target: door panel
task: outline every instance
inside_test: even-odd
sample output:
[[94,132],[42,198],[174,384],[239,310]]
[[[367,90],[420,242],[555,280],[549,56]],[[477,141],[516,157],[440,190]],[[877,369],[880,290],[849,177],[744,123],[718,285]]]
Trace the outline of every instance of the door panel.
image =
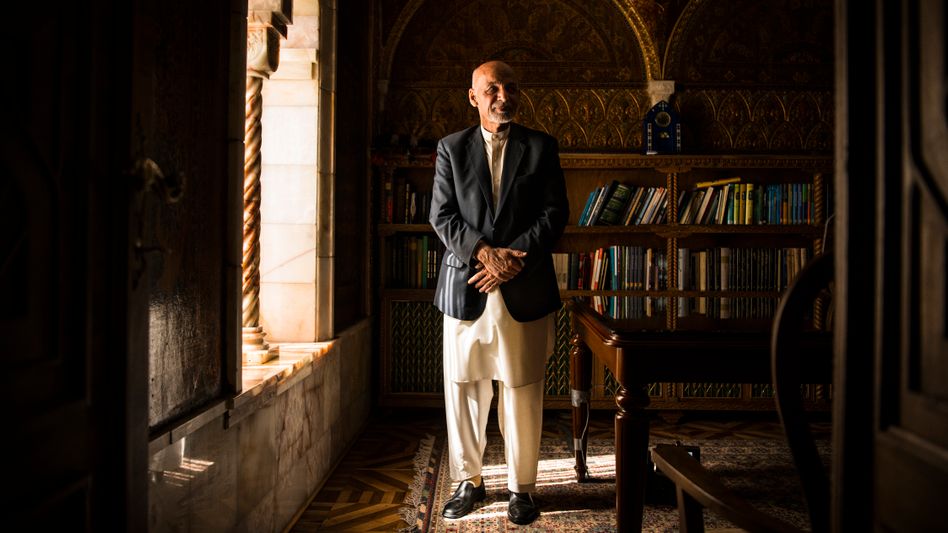
[[[4,339],[4,363],[0,372],[0,399],[10,412],[3,439],[16,450],[5,469],[9,482],[2,499],[4,531],[147,531],[147,483],[150,389],[175,400],[159,404],[155,424],[191,412],[203,402],[223,394],[223,359],[235,360],[239,340],[240,182],[246,1],[204,2],[149,0],[89,0],[48,5],[41,15],[16,19],[7,31],[16,44],[11,70],[17,81],[6,86],[14,92],[0,148],[0,302],[0,338]],[[165,178],[187,177],[183,197],[157,186],[142,187],[145,168],[160,169]],[[159,370],[149,386],[149,357],[154,361],[181,363],[171,371]]]
[[[948,303],[948,122],[946,69],[946,2],[922,1],[906,3],[901,9],[903,41],[890,34],[884,40],[902,46],[903,87],[908,91],[903,106],[905,137],[889,139],[892,144],[879,147],[881,152],[899,158],[901,175],[883,176],[883,180],[901,180],[901,196],[882,198],[880,202],[900,202],[902,219],[882,219],[883,232],[898,235],[900,254],[878,254],[896,265],[882,272],[896,274],[880,277],[876,295],[892,295],[883,288],[889,284],[898,284],[902,290],[893,297],[881,298],[880,306],[888,320],[878,325],[884,331],[898,329],[899,342],[876,346],[879,368],[890,371],[880,376],[877,393],[879,419],[875,434],[875,529],[891,531],[944,531],[948,526],[942,508],[948,489],[948,323],[945,316]],[[887,99],[888,107],[901,104]]]
[[0,223],[4,229],[0,238],[0,330],[6,354],[0,381],[0,397],[10,414],[4,440],[16,450],[6,465],[8,478],[15,481],[3,499],[5,521],[15,530],[100,531],[145,528],[145,480],[146,426],[134,423],[145,416],[147,323],[135,320],[144,308],[143,291],[134,291],[127,283],[129,216],[124,174],[127,161],[129,70],[129,2],[98,1],[65,3],[9,26],[18,52],[14,54],[11,119],[0,145]]

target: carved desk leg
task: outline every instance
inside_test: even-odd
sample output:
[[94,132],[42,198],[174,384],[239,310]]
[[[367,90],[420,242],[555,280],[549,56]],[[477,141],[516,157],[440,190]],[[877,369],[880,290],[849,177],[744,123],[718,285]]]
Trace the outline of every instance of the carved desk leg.
[[587,433],[590,412],[589,397],[589,392],[591,388],[591,352],[582,340],[579,334],[574,334],[571,338],[572,347],[570,353],[570,374],[573,440],[576,463],[575,468],[578,483],[587,481],[589,477],[586,463]]
[[617,531],[640,531],[642,523],[647,467],[647,460],[649,436],[649,424],[645,408],[651,402],[643,387],[637,384],[628,388],[621,382],[616,397],[618,409],[615,420]]

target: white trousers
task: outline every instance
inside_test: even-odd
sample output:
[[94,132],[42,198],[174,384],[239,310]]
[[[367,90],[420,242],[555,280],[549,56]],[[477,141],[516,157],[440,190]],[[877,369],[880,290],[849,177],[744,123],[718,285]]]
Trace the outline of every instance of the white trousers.
[[[508,490],[515,492],[534,492],[537,477],[539,450],[542,427],[544,379],[519,387],[508,387],[502,382],[498,382],[498,423],[503,437],[507,470]],[[460,481],[482,474],[484,452],[486,445],[486,429],[493,393],[492,381],[488,379],[470,382],[455,382],[445,379],[445,400],[451,476],[453,480]]]

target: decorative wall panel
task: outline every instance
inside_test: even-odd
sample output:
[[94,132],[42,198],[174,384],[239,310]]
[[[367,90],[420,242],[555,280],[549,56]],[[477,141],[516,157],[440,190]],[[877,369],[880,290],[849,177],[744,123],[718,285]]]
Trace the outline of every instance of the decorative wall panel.
[[418,7],[395,48],[391,71],[382,73],[383,79],[391,79],[393,85],[427,85],[469,87],[471,69],[487,59],[503,59],[517,66],[524,80],[530,83],[571,84],[627,84],[646,80],[641,46],[638,38],[615,3],[606,1],[576,2],[565,0],[442,0],[424,2]]
[[420,392],[443,393],[443,340],[442,313],[429,302],[395,301],[391,303],[392,323],[392,392]]
[[695,85],[719,85],[737,87],[783,85],[787,86],[831,88],[833,81],[834,49],[833,42],[833,2],[826,0],[732,0],[725,2],[706,0],[691,0],[684,9],[670,37],[664,63],[664,77],[688,87]]
[[806,90],[686,89],[676,94],[675,103],[684,124],[683,144],[686,152],[693,153],[831,153],[833,145],[833,94],[831,90]]
[[641,120],[652,104],[645,90],[650,79],[674,80],[675,92],[671,99],[685,127],[685,153],[827,153],[832,151],[833,8],[829,0],[790,1],[786,0],[715,2],[708,0],[599,0],[580,3],[568,0],[497,0],[459,1],[407,0],[396,16],[393,4],[382,1],[377,132],[385,139],[397,134],[404,142],[413,137],[423,146],[431,147],[440,137],[478,123],[476,113],[467,100],[471,69],[486,59],[502,59],[512,64],[520,76],[524,103],[517,121],[556,136],[565,152],[641,152]]
[[[833,151],[832,91],[756,90],[698,89],[676,93],[675,106],[684,121],[684,150],[689,153],[826,153]],[[642,89],[598,88],[557,88],[536,87],[523,90],[519,123],[549,133],[559,139],[562,150],[576,152],[639,152],[642,146],[641,119],[650,107],[648,96]],[[390,95],[396,104],[391,110],[393,133],[405,137],[413,136],[430,145],[439,138],[477,123],[476,111],[467,103],[465,91],[457,88],[435,89],[399,89]]]
[[570,372],[569,368],[570,360],[571,314],[563,307],[556,313],[556,322],[554,351],[548,360],[546,374],[546,394],[551,395],[570,396]]
[[[600,88],[560,88],[532,87],[523,89],[518,123],[550,133],[560,140],[561,149],[571,151],[624,151],[637,150],[641,145],[641,118],[650,107],[647,94],[642,89]],[[400,88],[389,95],[394,105],[390,110],[392,133],[402,136],[413,136],[428,144],[452,132],[477,124],[476,110],[468,104],[466,89],[454,88],[420,89]]]

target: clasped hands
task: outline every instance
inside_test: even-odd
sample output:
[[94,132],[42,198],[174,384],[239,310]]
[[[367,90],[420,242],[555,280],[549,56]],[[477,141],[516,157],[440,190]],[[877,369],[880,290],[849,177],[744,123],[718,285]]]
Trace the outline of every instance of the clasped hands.
[[468,284],[473,284],[481,293],[488,293],[500,284],[513,278],[521,271],[524,265],[523,259],[528,254],[522,251],[506,248],[495,248],[480,242],[475,250],[474,255],[478,262],[476,266],[478,272],[468,280]]

